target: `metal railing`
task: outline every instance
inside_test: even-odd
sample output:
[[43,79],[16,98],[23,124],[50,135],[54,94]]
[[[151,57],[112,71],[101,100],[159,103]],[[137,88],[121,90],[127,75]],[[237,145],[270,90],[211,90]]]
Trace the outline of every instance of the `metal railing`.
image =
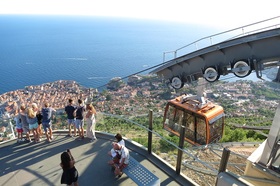
[[[97,113],[96,118],[97,121],[95,130],[107,133],[121,133],[125,137],[142,145],[150,154],[154,154],[158,156],[168,164],[174,167],[174,171],[178,174],[182,174],[190,178],[200,185],[211,185],[215,182],[219,169],[220,162],[222,157],[223,145],[211,144],[207,146],[192,147],[191,145],[183,142],[182,140],[179,145],[179,141],[171,141],[179,138],[176,136],[169,138],[169,133],[162,128],[161,124],[154,124],[154,119],[163,117],[161,115],[153,116],[153,112],[151,111],[144,117],[139,117],[142,122],[137,121],[137,117],[133,119],[129,119],[124,116],[101,113]],[[54,130],[67,130],[66,126],[68,126],[66,116],[63,110],[58,110],[54,116],[55,116],[52,121]],[[245,164],[246,156],[241,156],[237,154],[231,153],[231,156],[238,156],[238,160],[243,159],[244,164],[229,160],[228,167],[234,173],[242,175],[245,170]],[[16,135],[13,129],[15,125],[12,117],[4,119],[0,119],[0,126],[9,126],[6,131],[6,136],[7,134],[11,137],[6,140],[14,140]],[[225,144],[227,146],[231,146],[233,145]],[[144,121],[143,118],[147,118]]]
[[[177,49],[176,50],[163,52],[163,62],[174,59],[181,56],[192,52],[212,45],[225,41],[238,38],[244,36],[263,31],[272,29],[277,28],[280,26],[280,16],[276,16],[276,17],[271,18],[260,21],[250,24],[239,27],[225,31],[219,33],[204,37],[188,44]],[[166,54],[171,54],[171,58],[166,59]],[[177,53],[180,51],[180,54]]]

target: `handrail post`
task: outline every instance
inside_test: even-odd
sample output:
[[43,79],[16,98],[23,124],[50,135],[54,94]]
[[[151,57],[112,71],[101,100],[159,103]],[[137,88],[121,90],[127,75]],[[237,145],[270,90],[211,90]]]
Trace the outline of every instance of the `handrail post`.
[[152,147],[152,132],[151,132],[153,129],[153,111],[151,110],[149,110],[149,124],[148,139],[148,153],[151,154],[152,150],[151,151]]
[[180,175],[181,166],[182,158],[183,153],[181,149],[182,149],[183,149],[185,134],[185,126],[181,126],[180,136],[179,143],[179,147],[180,149],[178,149],[177,163],[176,166],[176,174]]
[[221,160],[219,170],[218,172],[220,173],[221,172],[225,172],[227,165],[230,154],[230,150],[226,148],[224,148],[223,151]]

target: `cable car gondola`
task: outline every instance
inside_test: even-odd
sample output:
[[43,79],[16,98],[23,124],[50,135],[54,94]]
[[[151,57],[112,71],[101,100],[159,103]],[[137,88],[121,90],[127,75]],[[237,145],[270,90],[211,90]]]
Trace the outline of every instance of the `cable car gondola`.
[[224,111],[222,107],[204,99],[204,97],[190,96],[184,95],[168,101],[165,110],[163,124],[164,129],[178,136],[180,136],[183,125],[185,128],[185,132],[184,136],[186,141],[194,145],[203,145],[218,142],[222,138],[224,127]]

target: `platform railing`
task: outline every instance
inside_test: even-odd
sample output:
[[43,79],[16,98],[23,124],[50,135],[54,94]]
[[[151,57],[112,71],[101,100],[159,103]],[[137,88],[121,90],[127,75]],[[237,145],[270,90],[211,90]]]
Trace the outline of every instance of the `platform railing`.
[[260,21],[250,24],[239,27],[225,31],[215,34],[201,38],[188,44],[177,49],[171,51],[167,51],[163,52],[163,63],[181,56],[195,51],[215,44],[228,40],[234,39],[251,34],[260,32],[277,28],[279,28],[280,24],[280,16],[276,16],[276,17],[271,18]]
[[[181,141],[179,144],[179,139],[177,136],[173,136],[162,127],[162,115],[153,114],[151,110],[146,116],[132,117],[116,115],[98,112],[96,116],[96,131],[98,131],[113,134],[120,133],[127,139],[136,142],[150,154],[152,154],[160,159],[165,163],[173,167],[175,173],[183,175],[190,178],[200,185],[210,185],[215,182],[219,167],[223,147],[213,146],[206,146],[194,147],[187,143]],[[67,131],[68,129],[67,119],[63,109],[56,112],[52,120],[54,130],[63,130]],[[8,141],[14,140],[16,136],[15,131],[15,122],[13,121],[13,117],[0,119],[0,126],[7,126],[5,134]],[[238,169],[231,172],[240,172],[240,175],[244,173],[245,169],[244,164],[233,163],[229,163],[228,169]],[[205,154],[206,152],[216,156],[211,163],[207,159],[203,159],[199,153]],[[244,162],[246,161],[246,157],[240,157]],[[84,126],[85,130],[86,126]]]

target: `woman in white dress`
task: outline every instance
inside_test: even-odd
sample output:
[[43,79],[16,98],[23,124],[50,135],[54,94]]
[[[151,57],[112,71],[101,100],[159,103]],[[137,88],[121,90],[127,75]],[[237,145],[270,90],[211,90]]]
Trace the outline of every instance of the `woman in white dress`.
[[87,125],[86,136],[91,139],[90,141],[92,142],[97,139],[95,135],[95,129],[96,121],[95,119],[96,111],[92,104],[90,103],[91,104],[86,104],[86,123]]

